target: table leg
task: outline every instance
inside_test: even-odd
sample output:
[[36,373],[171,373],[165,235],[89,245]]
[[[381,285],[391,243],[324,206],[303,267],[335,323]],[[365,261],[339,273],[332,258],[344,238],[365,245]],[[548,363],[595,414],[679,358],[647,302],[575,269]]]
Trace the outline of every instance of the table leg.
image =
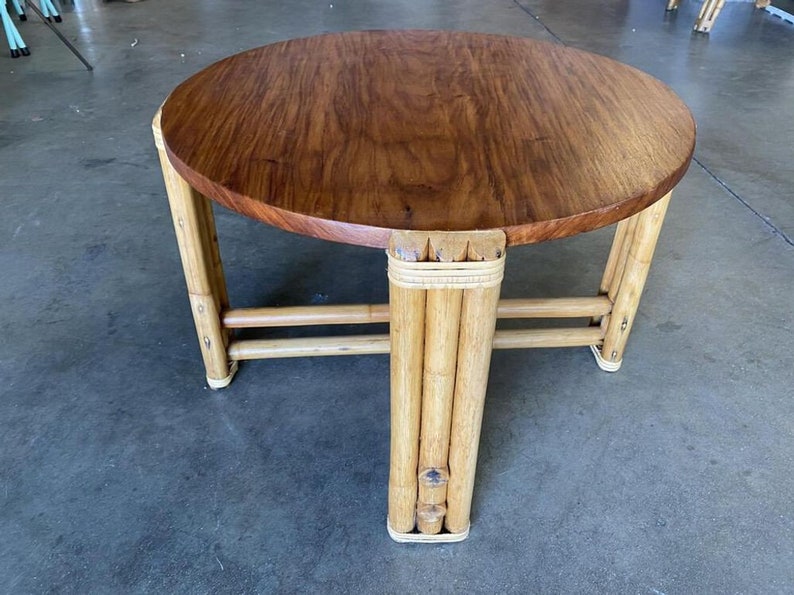
[[483,410],[504,263],[505,237],[502,232],[447,233],[397,232],[392,237],[389,252],[392,408],[391,463],[389,487],[389,532],[396,541],[459,541],[467,536]]
[[206,371],[207,384],[215,390],[229,385],[237,368],[236,362],[229,362],[226,354],[231,332],[221,327],[221,311],[228,306],[228,298],[218,245],[212,208],[209,200],[191,187],[172,167],[165,152],[160,129],[160,112],[153,121],[153,130],[161,164],[195,325]]
[[606,294],[613,303],[612,312],[600,321],[605,333],[603,345],[600,349],[596,347],[591,348],[598,364],[603,370],[613,372],[620,368],[624,351],[637,311],[671,195],[669,194],[644,210],[618,224],[614,239],[601,285],[601,293]]
[[[420,442],[418,500],[416,505],[417,529],[422,534],[437,534],[441,531],[446,512],[447,486],[449,479],[448,459],[456,377],[461,310],[464,290],[459,288],[428,288],[426,296],[426,319]],[[468,240],[466,235],[445,236],[443,243],[437,241],[428,249],[439,262],[466,262],[468,255]]]
[[707,33],[711,30],[719,14],[725,3],[725,0],[704,0],[694,26],[695,31]]
[[392,529],[400,533],[409,533],[415,525],[415,517],[418,479],[417,474],[422,393],[422,367],[424,344],[425,291],[390,285],[391,403],[390,431],[389,517]]

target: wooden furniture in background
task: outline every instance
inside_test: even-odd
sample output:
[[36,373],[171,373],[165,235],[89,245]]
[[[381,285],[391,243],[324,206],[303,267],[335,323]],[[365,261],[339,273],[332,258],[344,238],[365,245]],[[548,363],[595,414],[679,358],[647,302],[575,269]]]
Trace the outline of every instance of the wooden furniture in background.
[[[491,348],[589,346],[603,370],[619,368],[671,192],[688,167],[694,147],[694,123],[688,110],[670,89],[648,75],[603,57],[531,39],[457,32],[423,31],[381,31],[332,34],[278,43],[235,55],[206,68],[174,89],[155,119],[154,128],[208,383],[213,389],[229,385],[239,360],[320,355],[391,353],[391,468],[389,484],[389,532],[397,541],[457,541],[467,536]],[[387,249],[390,304],[325,306],[230,308],[209,199],[237,212],[283,229],[333,241]],[[499,300],[506,248],[574,235],[620,221],[598,296],[569,298]],[[290,339],[235,339],[234,328],[390,322],[390,334]],[[584,318],[579,328],[494,331],[497,318]]]
[[[726,0],[704,0],[694,25],[694,30],[700,32],[706,33],[710,32],[718,16],[724,5]],[[668,11],[676,10],[680,4],[680,0],[669,0],[666,9]],[[769,6],[771,0],[755,0],[755,8],[763,8]]]

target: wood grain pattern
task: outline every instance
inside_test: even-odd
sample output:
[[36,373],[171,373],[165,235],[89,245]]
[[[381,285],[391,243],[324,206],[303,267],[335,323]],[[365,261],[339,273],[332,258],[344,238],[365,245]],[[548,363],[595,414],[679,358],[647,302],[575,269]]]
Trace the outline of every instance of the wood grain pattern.
[[565,47],[523,38],[443,31],[372,31],[334,34],[281,42],[232,56],[205,69],[176,88],[162,108],[162,132],[167,153],[176,170],[199,191],[231,209],[289,231],[352,244],[385,247],[392,230],[504,230],[511,245],[533,243],[601,227],[637,213],[670,191],[686,171],[694,148],[695,130],[690,111],[669,88],[646,74],[606,58]]

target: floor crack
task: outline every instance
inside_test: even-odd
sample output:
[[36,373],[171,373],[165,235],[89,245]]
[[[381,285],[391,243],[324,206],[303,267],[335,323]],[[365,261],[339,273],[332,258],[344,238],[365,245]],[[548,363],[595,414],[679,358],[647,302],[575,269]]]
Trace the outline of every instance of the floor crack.
[[790,237],[781,229],[771,222],[772,221],[754,208],[743,198],[726,184],[723,180],[714,173],[696,157],[693,157],[693,162],[695,163],[715,181],[736,200],[762,221],[771,231],[789,245],[794,247],[794,240]]
[[514,4],[520,8],[524,12],[531,17],[540,25],[557,41],[565,46],[569,45],[558,36],[529,9],[523,5],[517,0],[513,0]]
[[[695,163],[715,181],[736,200],[762,221],[772,232],[775,235],[794,248],[794,240],[768,218],[751,206],[748,201],[743,198],[707,167],[698,158],[693,157],[692,161]],[[513,3],[545,29],[547,33],[553,37],[556,41],[565,46],[569,45],[552,30],[536,15],[532,11],[517,0],[513,0]]]

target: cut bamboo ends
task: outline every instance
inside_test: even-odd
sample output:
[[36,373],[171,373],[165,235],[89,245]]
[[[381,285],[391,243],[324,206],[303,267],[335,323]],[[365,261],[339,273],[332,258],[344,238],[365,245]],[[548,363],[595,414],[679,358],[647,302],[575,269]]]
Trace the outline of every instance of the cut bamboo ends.
[[470,526],[467,526],[464,531],[457,533],[447,533],[427,534],[415,532],[408,533],[396,531],[391,525],[390,521],[387,516],[387,530],[389,535],[392,540],[398,543],[421,543],[425,544],[442,543],[456,543],[464,541],[468,538],[470,531]]

